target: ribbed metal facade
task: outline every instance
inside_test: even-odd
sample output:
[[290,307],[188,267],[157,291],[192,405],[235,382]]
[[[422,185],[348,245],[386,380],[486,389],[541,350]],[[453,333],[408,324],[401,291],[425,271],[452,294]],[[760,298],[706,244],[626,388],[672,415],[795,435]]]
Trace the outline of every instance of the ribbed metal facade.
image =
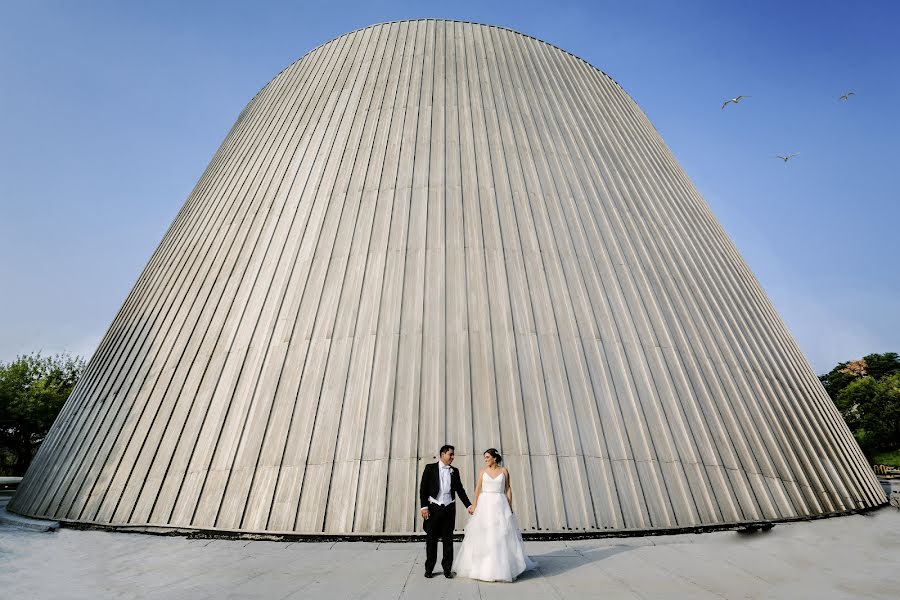
[[484,448],[499,447],[512,474],[514,507],[525,530],[552,532],[657,529],[814,515],[870,507],[884,502],[884,495],[853,438],[753,275],[645,116],[615,82],[585,62],[544,42],[501,28],[458,22],[426,20],[377,25],[342,36],[310,52],[277,76],[246,107],[135,284],[38,454],[10,508],[24,514],[93,523],[208,528],[249,532],[404,533],[417,531],[417,476],[445,441],[455,444],[462,478],[471,491]]

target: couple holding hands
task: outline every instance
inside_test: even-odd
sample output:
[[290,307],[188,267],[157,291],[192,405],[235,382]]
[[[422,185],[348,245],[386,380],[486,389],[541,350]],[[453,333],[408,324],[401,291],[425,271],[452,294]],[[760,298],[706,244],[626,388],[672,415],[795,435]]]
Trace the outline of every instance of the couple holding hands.
[[[516,518],[511,509],[512,497],[508,470],[502,466],[502,457],[495,448],[488,449],[483,453],[485,466],[477,476],[473,502],[470,501],[462,485],[458,469],[451,466],[456,452],[452,445],[444,445],[440,450],[440,461],[425,466],[420,483],[420,510],[426,534],[426,551],[425,578],[432,578],[437,558],[437,544],[439,537],[443,543],[442,567],[444,576],[450,579],[456,575],[486,581],[512,581],[523,572],[536,566],[526,554]],[[453,535],[456,515],[455,501],[457,494],[472,516],[467,525],[459,554],[454,561]]]

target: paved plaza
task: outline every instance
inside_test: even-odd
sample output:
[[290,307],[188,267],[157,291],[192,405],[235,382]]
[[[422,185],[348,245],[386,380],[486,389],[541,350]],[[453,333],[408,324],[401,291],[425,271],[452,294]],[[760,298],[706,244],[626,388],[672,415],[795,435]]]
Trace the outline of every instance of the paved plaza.
[[591,540],[526,542],[527,548],[540,567],[512,584],[487,583],[439,577],[429,580],[423,578],[424,543],[300,543],[189,538],[62,528],[54,532],[38,532],[0,525],[0,589],[4,598],[25,599],[172,598],[250,598],[281,599],[326,598],[533,599],[604,598],[897,598],[900,586],[900,510],[888,506],[869,514],[777,525],[771,531],[752,533],[724,532]]

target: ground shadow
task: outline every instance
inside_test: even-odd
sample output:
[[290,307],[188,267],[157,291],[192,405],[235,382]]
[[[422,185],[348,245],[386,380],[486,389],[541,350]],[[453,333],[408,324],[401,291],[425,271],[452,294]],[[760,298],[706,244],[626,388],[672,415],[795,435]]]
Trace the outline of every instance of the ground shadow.
[[538,565],[537,570],[524,572],[518,579],[522,580],[537,577],[561,574],[584,565],[607,559],[619,554],[635,549],[635,546],[623,545],[615,545],[588,549],[584,548],[568,547],[543,554],[529,555]]

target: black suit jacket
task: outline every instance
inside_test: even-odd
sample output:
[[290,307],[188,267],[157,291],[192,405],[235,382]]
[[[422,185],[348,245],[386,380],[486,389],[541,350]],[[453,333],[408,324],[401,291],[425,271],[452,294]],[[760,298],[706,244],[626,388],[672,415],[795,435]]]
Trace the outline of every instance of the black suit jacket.
[[[440,491],[439,467],[437,463],[432,463],[425,466],[421,479],[420,488],[420,506],[424,508],[429,506],[429,497],[437,498]],[[451,499],[455,501],[457,493],[460,499],[467,508],[472,505],[461,483],[458,469],[451,466],[451,487],[450,491]]]

